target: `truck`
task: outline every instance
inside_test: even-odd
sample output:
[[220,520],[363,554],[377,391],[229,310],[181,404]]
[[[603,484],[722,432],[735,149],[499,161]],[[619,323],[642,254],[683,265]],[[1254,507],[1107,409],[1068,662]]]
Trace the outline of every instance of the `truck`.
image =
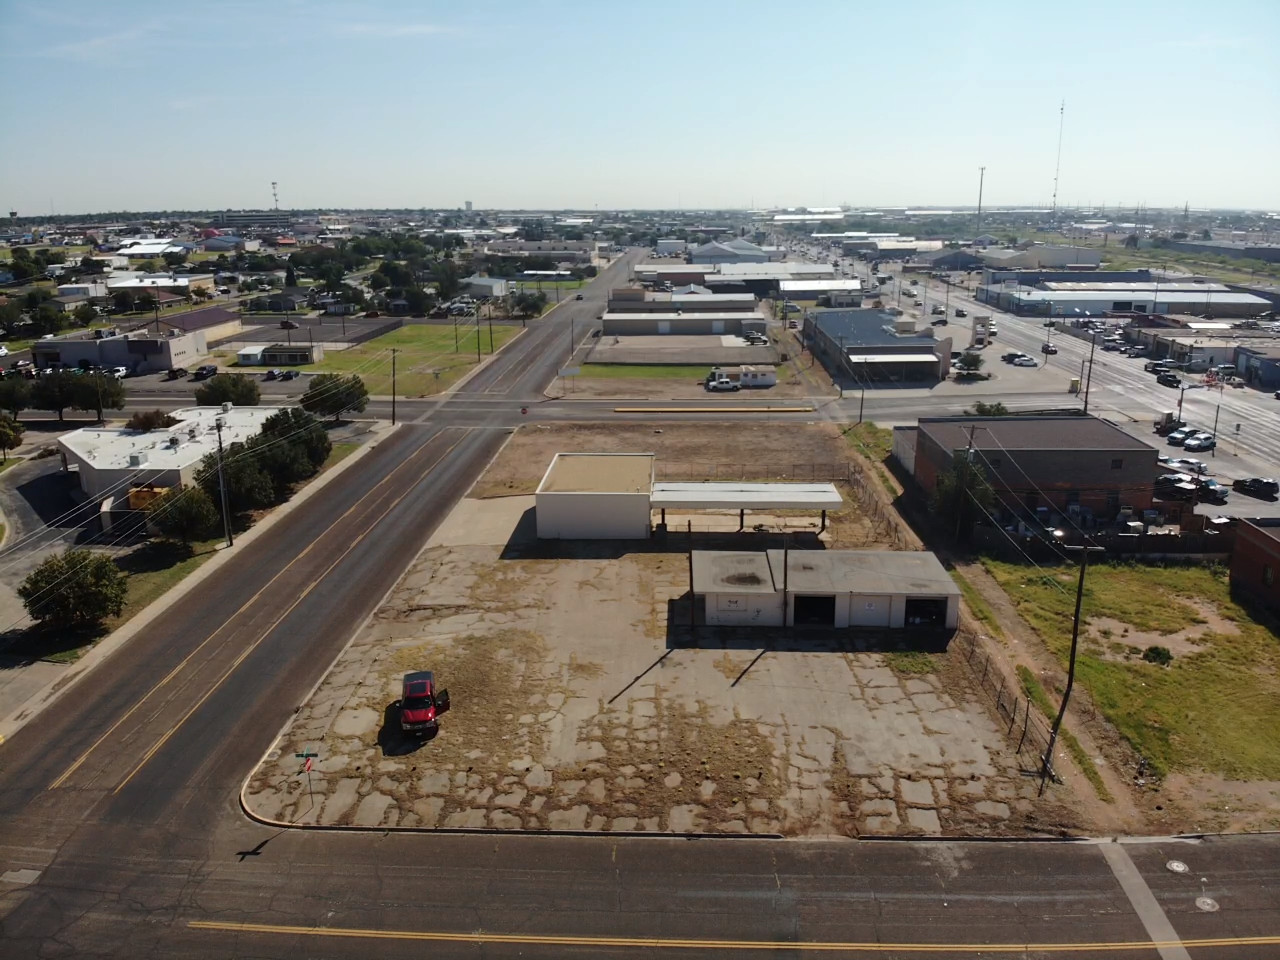
[[1154,422],[1154,430],[1157,435],[1166,436],[1173,431],[1187,427],[1186,422],[1178,418],[1176,412],[1172,411],[1164,411],[1160,415]]

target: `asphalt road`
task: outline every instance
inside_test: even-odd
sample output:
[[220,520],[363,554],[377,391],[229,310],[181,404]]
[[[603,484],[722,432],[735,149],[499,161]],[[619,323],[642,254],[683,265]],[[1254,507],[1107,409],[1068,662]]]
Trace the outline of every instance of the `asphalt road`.
[[[238,807],[238,787],[287,718],[502,442],[513,405],[535,396],[570,350],[570,323],[588,328],[600,305],[589,296],[553,313],[464,389],[482,422],[409,424],[379,443],[343,481],[322,487],[262,537],[236,545],[238,555],[0,748],[0,950],[4,957],[422,957],[622,957],[645,953],[725,957],[804,954],[948,957],[999,952],[1033,957],[1262,958],[1280,953],[1280,839],[1269,837],[1145,844],[802,842],[283,831],[250,823]],[[1181,938],[1217,945],[1148,945]],[[1188,864],[1184,873],[1165,868],[1173,858]]]

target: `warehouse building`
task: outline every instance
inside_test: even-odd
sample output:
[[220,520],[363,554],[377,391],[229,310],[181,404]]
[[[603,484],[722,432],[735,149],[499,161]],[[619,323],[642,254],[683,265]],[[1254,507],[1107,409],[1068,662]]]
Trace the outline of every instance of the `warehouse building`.
[[805,343],[841,387],[864,386],[878,382],[916,380],[934,382],[945,379],[950,369],[951,338],[936,339],[931,325],[918,330],[912,318],[883,309],[812,310],[804,318],[803,333]]
[[138,332],[95,339],[77,339],[65,338],[34,342],[31,347],[33,364],[39,369],[60,367],[81,368],[104,368],[123,367],[132,375],[164,371],[177,367],[193,366],[208,354],[206,331],[194,331],[189,333],[158,336]]
[[859,278],[844,279],[784,280],[779,283],[781,296],[792,301],[815,301],[821,297],[829,298],[831,306],[860,306],[862,298],[862,284]]
[[954,630],[958,624],[960,590],[933,553],[918,551],[864,551],[772,550],[759,552],[692,551],[692,590],[695,600],[703,603],[705,624],[720,626],[809,627],[883,629],[929,628]]
[[765,333],[768,323],[767,317],[759,312],[682,312],[666,311],[642,312],[627,311],[623,312],[607,312],[602,315],[602,336],[683,334],[688,335],[741,335],[747,332]]

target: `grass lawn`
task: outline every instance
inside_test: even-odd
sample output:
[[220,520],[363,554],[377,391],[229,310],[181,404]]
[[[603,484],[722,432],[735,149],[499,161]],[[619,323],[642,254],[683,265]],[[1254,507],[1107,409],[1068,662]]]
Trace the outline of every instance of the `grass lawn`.
[[556,281],[530,281],[520,280],[514,281],[522,291],[533,292],[541,291],[546,293],[554,299],[555,290],[558,286],[562,294],[566,291],[576,291],[590,281],[572,279],[560,281],[557,285]]
[[847,442],[870,460],[883,487],[891,494],[897,496],[898,490],[884,465],[892,451],[892,430],[879,427],[867,420],[845,429],[843,433]]
[[582,366],[581,377],[595,379],[654,379],[703,380],[710,371],[711,365],[669,365],[593,364],[589,363]]
[[363,445],[358,442],[336,442],[332,444],[330,453],[320,470],[321,474],[332,468],[344,460]]
[[[1098,563],[1088,574],[1082,613],[1086,621],[1104,617],[1128,626],[1114,642],[1105,630],[1099,638],[1083,629],[1076,675],[1109,721],[1158,771],[1203,770],[1238,779],[1280,779],[1280,639],[1270,626],[1255,621],[1230,596],[1226,572],[1204,566],[1166,567]],[[1069,566],[1044,568],[1046,572],[988,559],[984,564],[1065,668],[1069,650],[1077,570]],[[1161,636],[1176,653],[1166,668],[1140,659],[1142,645],[1162,645]],[[1149,636],[1132,646],[1123,642],[1131,629]],[[1176,643],[1170,635],[1196,628]]]
[[[410,324],[347,350],[327,352],[323,362],[302,368],[311,372],[356,373],[362,377],[370,395],[389,395],[391,391],[391,348],[397,349],[397,391],[399,396],[417,396],[437,393],[447,388],[476,365],[476,329],[459,329],[458,348],[455,352],[455,335],[453,326]],[[495,351],[519,332],[520,328],[507,325],[493,325],[493,347]],[[480,324],[480,346],[482,357],[490,354],[490,332],[487,324]]]
[[1003,631],[993,611],[982,596],[965,577],[956,570],[952,570],[951,575],[959,587],[967,605],[971,613],[980,620],[989,632],[998,639],[1004,639]]
[[[1094,788],[1099,798],[1109,803],[1114,802],[1114,797],[1106,786],[1094,762],[1077,738],[1064,725],[1059,731],[1058,742],[1065,746],[1075,762]],[[1055,719],[1059,706],[1053,703],[1032,671],[1024,665],[1018,664],[1016,671],[1027,695],[1041,713],[1051,721]]]
[[0,473],[1,473],[24,461],[25,457],[14,456],[10,455],[0,462]]

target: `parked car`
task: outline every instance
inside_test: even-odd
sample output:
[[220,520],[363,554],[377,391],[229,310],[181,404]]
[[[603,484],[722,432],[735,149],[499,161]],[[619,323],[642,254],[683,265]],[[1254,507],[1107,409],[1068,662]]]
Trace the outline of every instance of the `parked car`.
[[584,299],[583,295],[581,293],[577,294],[576,294],[574,299],[580,301]]
[[1007,363],[1011,363],[1020,357],[1025,356],[1020,352],[1012,351],[1014,352],[1007,352],[1001,356],[1001,360]]
[[740,390],[740,384],[725,377],[714,379],[708,379],[706,382],[706,390],[712,392],[719,392],[736,391]]
[[283,329],[287,329],[291,330],[300,328],[297,322],[290,319],[284,319],[280,321],[280,327]]
[[1185,473],[1203,474],[1208,472],[1209,466],[1203,461],[1196,458],[1173,458],[1167,461],[1168,467],[1172,470]]
[[282,381],[286,381],[295,379],[299,377],[299,371],[295,369],[290,369],[281,371],[278,376],[278,379]]
[[1171,432],[1166,436],[1166,440],[1170,445],[1180,446],[1185,442],[1187,438],[1199,432],[1189,427],[1184,427]]
[[166,374],[166,380],[174,380],[186,377],[188,373],[187,369],[183,367],[175,367],[168,370]]
[[438,728],[439,716],[451,708],[448,690],[437,690],[432,671],[417,671],[403,675],[401,696],[398,702],[401,729],[406,732],[420,734],[434,733]]
[[264,380],[269,381],[275,380],[279,377],[280,371],[276,369],[269,369],[264,376]]
[[1042,344],[1041,351],[1047,355],[1057,354],[1058,350],[1057,346],[1050,342],[1046,342]]
[[945,316],[941,316],[931,321],[931,326],[944,326],[948,325],[948,320]]
[[931,309],[931,315],[945,315],[945,310],[942,304],[935,304]]
[[915,299],[913,302],[913,306],[918,307],[923,307],[923,301],[919,299]]
[[217,367],[213,365],[203,365],[198,367],[194,375],[195,379],[206,379],[217,374]]
[[1011,361],[1013,365],[1023,367],[1037,367],[1038,365],[1036,360],[1028,356],[1023,355]]
[[1201,451],[1214,449],[1216,446],[1216,439],[1212,434],[1202,433],[1193,436],[1184,441],[1184,449],[1191,451]]
[[121,366],[115,366],[110,369],[109,373],[117,379],[125,379],[129,374],[128,368]]
[[967,311],[962,308],[956,308],[955,313],[956,318],[963,318],[967,317]]
[[1227,487],[1209,478],[1200,482],[1197,489],[1197,496],[1200,501],[1222,503],[1228,499],[1229,491]]
[[1254,496],[1273,499],[1280,495],[1280,483],[1273,479],[1267,478],[1241,478],[1233,481],[1232,488],[1237,491],[1247,493]]
[[1153,492],[1162,499],[1171,500],[1191,500],[1197,496],[1198,489],[1192,476],[1185,474],[1174,473],[1157,477],[1153,484]]
[[1169,387],[1176,388],[1180,386],[1181,382],[1180,377],[1168,372],[1162,372],[1156,378],[1156,382],[1161,385]]

